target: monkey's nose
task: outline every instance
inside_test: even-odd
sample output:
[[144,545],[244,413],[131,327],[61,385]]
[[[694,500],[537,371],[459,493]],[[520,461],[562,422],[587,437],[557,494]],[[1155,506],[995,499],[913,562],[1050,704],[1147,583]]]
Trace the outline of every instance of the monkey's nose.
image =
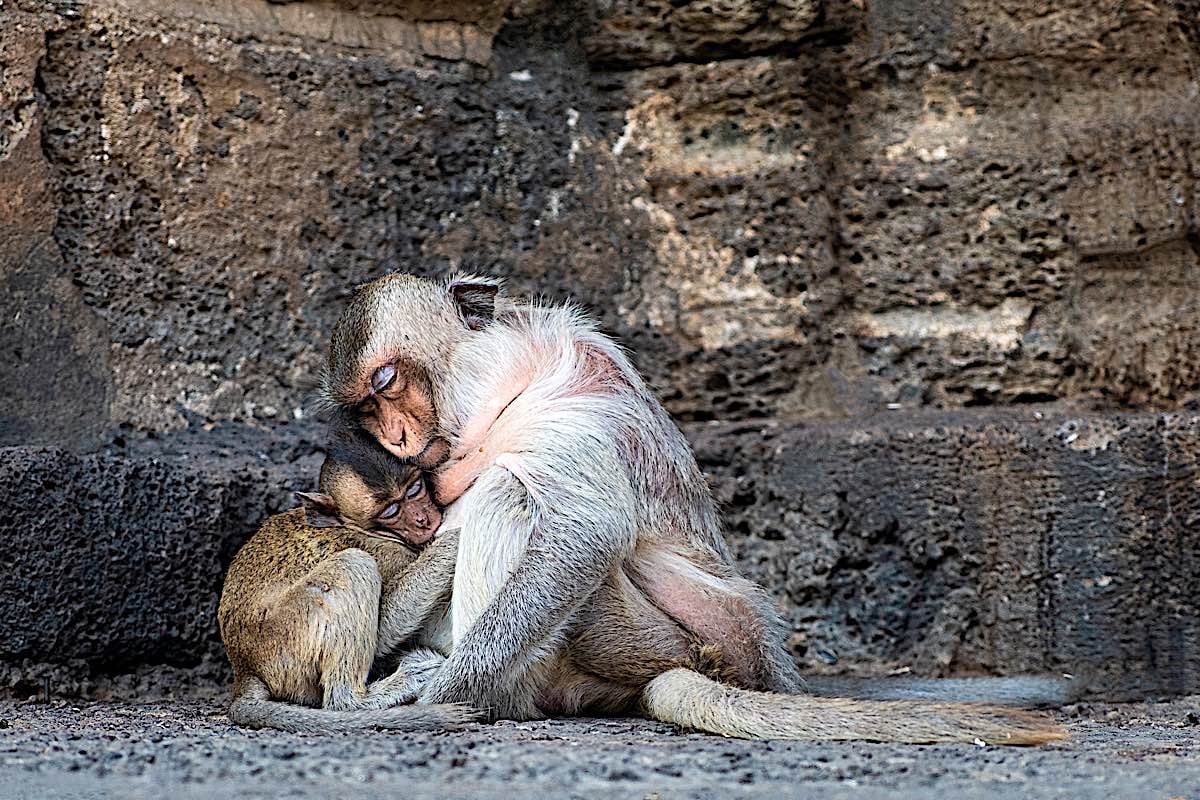
[[397,419],[391,419],[384,422],[382,433],[386,443],[398,448],[404,448],[407,442],[407,430],[405,425]]

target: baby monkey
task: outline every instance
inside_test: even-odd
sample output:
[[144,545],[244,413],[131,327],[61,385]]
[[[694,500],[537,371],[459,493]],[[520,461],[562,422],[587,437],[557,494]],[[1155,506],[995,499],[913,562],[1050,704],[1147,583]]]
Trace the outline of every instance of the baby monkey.
[[414,547],[427,544],[441,522],[441,511],[434,501],[432,488],[423,467],[433,467],[447,456],[449,446],[439,438],[417,459],[398,459],[386,451],[365,431],[352,427],[338,427],[332,435],[328,453],[320,472],[318,493],[296,492],[306,508],[308,525],[320,528],[345,527],[367,535]]
[[[474,712],[462,705],[409,705],[445,659],[423,645],[432,645],[436,627],[447,608],[457,552],[457,531],[446,531],[430,542],[442,519],[420,464],[402,462],[381,449],[367,434],[348,428],[336,430],[320,473],[319,493],[298,493],[305,506],[270,518],[236,555],[227,573],[218,612],[221,635],[235,674],[230,719],[237,724],[299,732],[332,732],[377,728],[409,731],[447,728],[477,718]],[[368,673],[376,658],[404,644],[417,647],[403,657],[396,672],[368,685]]]

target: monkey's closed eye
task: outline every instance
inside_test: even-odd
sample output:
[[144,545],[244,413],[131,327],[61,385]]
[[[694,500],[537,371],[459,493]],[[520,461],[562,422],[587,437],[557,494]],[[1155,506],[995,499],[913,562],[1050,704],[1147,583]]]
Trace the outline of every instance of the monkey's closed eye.
[[424,483],[423,479],[418,479],[411,484],[406,490],[405,495],[406,499],[413,499],[419,496],[424,488]]
[[371,381],[373,389],[377,392],[382,391],[390,385],[396,376],[396,368],[392,365],[386,365],[380,367],[374,371]]
[[378,515],[377,519],[384,520],[391,519],[397,516],[400,510],[400,503],[393,503],[388,506]]

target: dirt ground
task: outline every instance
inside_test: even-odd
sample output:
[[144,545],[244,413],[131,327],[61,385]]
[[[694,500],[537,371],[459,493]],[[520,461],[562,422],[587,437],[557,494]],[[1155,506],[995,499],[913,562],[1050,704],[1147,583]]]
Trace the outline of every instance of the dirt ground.
[[415,800],[464,796],[509,799],[578,797],[697,798],[810,796],[823,798],[1138,798],[1145,800],[1200,797],[1200,696],[1160,703],[1075,705],[1059,713],[1072,735],[1066,743],[1035,749],[965,746],[904,746],[858,743],[753,743],[677,732],[668,726],[635,720],[564,720],[475,726],[462,732],[431,735],[365,734],[326,737],[247,731],[229,725],[220,698],[186,699],[145,704],[0,702],[0,796],[13,799],[58,797],[73,800],[108,796],[178,800],[206,797],[397,797]]

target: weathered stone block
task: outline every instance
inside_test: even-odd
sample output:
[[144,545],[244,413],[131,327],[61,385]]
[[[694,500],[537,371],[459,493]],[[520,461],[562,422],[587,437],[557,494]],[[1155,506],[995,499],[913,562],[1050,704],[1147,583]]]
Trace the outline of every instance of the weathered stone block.
[[[226,567],[236,549],[265,515],[293,506],[289,490],[308,487],[312,476],[274,466],[253,440],[243,438],[224,452],[214,444],[188,446],[185,436],[182,445],[136,455],[113,452],[80,456],[58,448],[0,448],[0,534],[6,543],[0,566],[0,659],[6,686],[37,687],[43,674],[54,674],[56,691],[81,691],[96,677],[136,670],[141,664],[187,667],[222,659],[216,628],[216,606]],[[54,669],[67,664],[76,666],[70,673]]]
[[694,429],[702,465],[717,476],[715,485],[731,521],[731,540],[750,573],[775,592],[796,630],[795,652],[810,669],[826,669],[833,655],[838,668],[874,672],[905,668],[921,673],[1073,673],[1092,690],[1114,696],[1197,691],[1200,686],[1200,619],[1193,599],[1200,588],[1200,483],[1200,417],[1188,415],[1083,415],[1046,411],[972,412],[932,415],[890,415],[847,424]]

